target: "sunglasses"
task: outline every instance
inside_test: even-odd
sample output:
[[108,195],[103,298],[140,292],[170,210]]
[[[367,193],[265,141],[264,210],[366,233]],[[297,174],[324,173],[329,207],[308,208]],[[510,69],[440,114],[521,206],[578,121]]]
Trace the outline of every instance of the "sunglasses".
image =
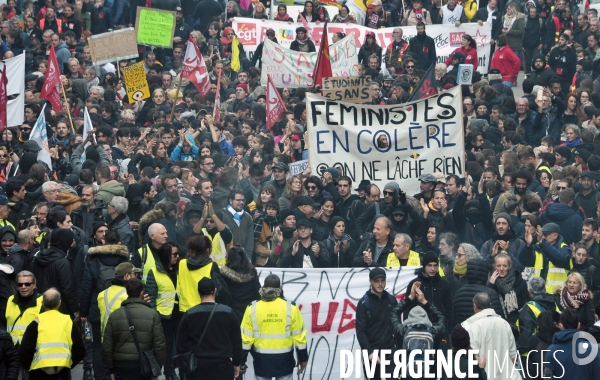
[[17,283],[17,285],[19,288],[24,287],[29,287],[34,283],[30,282],[25,282],[27,283]]
[[383,191],[384,195],[387,195],[392,196],[395,194],[391,191],[384,191],[384,193]]
[[411,66],[406,66],[407,69],[415,68],[415,66],[413,65],[409,65]]
[[567,187],[557,187],[558,190],[563,190],[567,189]]
[[5,154],[0,154],[0,158],[4,158],[9,157]]
[[308,186],[307,189],[310,190],[315,190],[318,188],[315,186]]

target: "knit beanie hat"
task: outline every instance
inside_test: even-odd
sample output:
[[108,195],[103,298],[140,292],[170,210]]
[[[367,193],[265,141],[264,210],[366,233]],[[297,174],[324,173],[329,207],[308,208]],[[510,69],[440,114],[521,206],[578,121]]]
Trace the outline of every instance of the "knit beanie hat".
[[470,348],[470,337],[468,332],[462,325],[458,324],[453,329],[450,337],[452,346],[455,350],[468,349]]
[[50,243],[51,247],[55,247],[62,251],[66,253],[72,245],[74,238],[74,234],[71,229],[57,228],[59,229],[54,229],[51,233],[50,239]]
[[512,228],[511,221],[511,217],[506,212],[502,212],[498,214],[494,220],[494,225],[497,221],[497,220],[502,218],[506,220],[510,228]]
[[439,258],[437,254],[435,252],[431,251],[429,251],[423,256],[422,261],[422,265],[424,269],[429,263],[438,263]]
[[393,182],[389,182],[385,185],[384,190],[387,189],[389,189],[395,192],[395,194],[399,194],[400,190],[398,183],[391,181]]
[[571,150],[569,147],[563,146],[559,146],[561,147],[555,148],[555,152],[559,154],[561,156],[568,160],[571,158]]

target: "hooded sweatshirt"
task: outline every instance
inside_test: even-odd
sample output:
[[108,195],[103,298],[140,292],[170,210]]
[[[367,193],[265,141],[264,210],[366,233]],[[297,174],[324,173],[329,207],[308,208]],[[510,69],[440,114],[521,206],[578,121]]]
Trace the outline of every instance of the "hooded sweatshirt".
[[[544,86],[548,86],[550,79],[556,76],[554,72],[551,68],[546,68],[546,60],[544,55],[540,54],[534,56],[533,60],[528,64],[531,64],[532,68],[531,76],[529,77],[534,83],[534,85]],[[536,59],[541,59],[543,63],[542,68],[536,69],[534,63]]]
[[[553,338],[552,345],[550,345],[549,350],[546,354],[544,368],[551,370],[555,374],[555,378],[588,379],[596,379],[600,377],[600,358],[597,357],[589,363],[584,365],[576,364],[573,358],[576,357],[582,360],[591,356],[591,346],[588,341],[581,337],[577,338],[577,343],[573,341],[579,330],[572,329],[560,331],[555,333]],[[583,352],[580,352],[581,348],[585,348]],[[577,350],[572,349],[577,346]]]

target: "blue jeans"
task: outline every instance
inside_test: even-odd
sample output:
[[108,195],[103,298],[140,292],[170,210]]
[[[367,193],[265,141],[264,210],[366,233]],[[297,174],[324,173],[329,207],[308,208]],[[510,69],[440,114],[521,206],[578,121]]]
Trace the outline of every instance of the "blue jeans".
[[502,83],[510,87],[512,87],[513,83],[513,82],[503,80]]
[[517,57],[519,58],[520,62],[520,68],[522,71],[523,67],[523,59],[524,61],[523,53],[521,49],[517,50],[513,49],[512,50]]

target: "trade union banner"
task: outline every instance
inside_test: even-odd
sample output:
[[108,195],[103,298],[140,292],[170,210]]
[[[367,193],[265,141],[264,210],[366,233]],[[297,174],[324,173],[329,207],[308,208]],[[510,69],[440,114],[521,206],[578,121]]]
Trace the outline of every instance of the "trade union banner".
[[[478,58],[478,71],[483,74],[487,74],[490,55],[491,25],[486,22],[481,26],[476,23],[464,23],[457,27],[453,25],[426,25],[426,34],[433,38],[436,45],[437,63],[443,63],[452,52],[461,45],[462,35],[469,34],[476,41]],[[279,45],[284,48],[289,48],[291,43],[296,38],[295,31],[303,23],[291,23],[269,20],[260,20],[235,17],[232,25],[249,59],[251,59],[258,46],[265,38],[267,29],[274,29]],[[372,29],[356,24],[327,23],[328,41],[332,41],[333,33],[341,32],[349,36],[354,33],[355,45],[357,49],[361,47],[368,31],[375,33],[378,45],[382,47],[384,55],[387,48],[393,41],[392,33],[394,28]],[[323,24],[309,23],[312,30],[312,39],[318,49],[322,40]],[[416,35],[416,26],[403,26],[403,39],[407,41]],[[264,51],[263,53],[263,65],[264,63]]]
[[[282,281],[283,294],[286,299],[294,302],[301,310],[307,332],[307,348],[309,357],[305,373],[300,375],[300,379],[317,379],[340,380],[340,350],[355,350],[360,349],[355,333],[357,304],[369,288],[369,268],[349,268],[345,269],[329,268],[325,270],[319,269],[257,269],[260,283],[262,284],[266,276],[272,273],[278,275]],[[387,269],[387,283],[386,290],[400,301],[404,296],[407,286],[415,277],[415,267],[403,267],[401,268]],[[253,379],[254,375],[251,357],[249,354],[246,378]],[[294,370],[294,379],[298,376]]]
[[[261,83],[263,86],[267,86],[267,74],[271,77],[276,87],[286,87],[290,88],[305,87],[311,87],[313,83],[312,77],[317,60],[318,52],[308,53],[294,51],[281,46],[267,39],[264,43],[262,58]],[[330,46],[331,65],[334,77],[345,77],[357,75],[359,73],[355,69],[358,64],[358,49],[355,44],[355,39],[350,35]]]
[[369,180],[383,189],[386,183],[392,181],[397,182],[403,191],[409,194],[415,194],[420,192],[418,179],[421,175],[439,172],[445,175],[454,174],[461,176],[465,166],[464,157],[465,156],[461,92],[461,87],[457,86],[447,91],[419,101],[400,105],[381,106],[377,105],[362,105],[331,100],[311,93],[307,93],[307,126],[309,137],[309,161],[313,172],[320,176],[328,167],[339,167],[345,176],[349,176],[355,184],[363,180]]

